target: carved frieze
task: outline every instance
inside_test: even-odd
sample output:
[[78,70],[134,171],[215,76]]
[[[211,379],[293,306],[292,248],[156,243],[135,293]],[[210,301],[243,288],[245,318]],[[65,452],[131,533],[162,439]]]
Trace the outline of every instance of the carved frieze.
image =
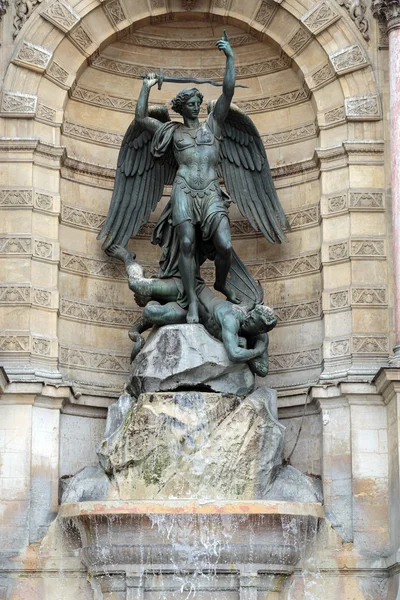
[[[235,104],[247,113],[251,113],[264,112],[301,103],[309,99],[309,92],[305,86],[298,89],[280,94],[247,100],[238,100]],[[136,99],[119,97],[110,94],[84,88],[80,86],[76,86],[72,91],[71,98],[106,108],[127,112],[134,112],[136,105]],[[64,121],[64,131],[68,135],[91,139],[95,141],[111,134],[114,144],[119,147],[123,137],[123,134],[118,134],[120,139],[117,141],[115,137],[116,133],[99,130],[75,123],[71,121]],[[206,116],[207,112],[205,106],[201,112],[201,116]],[[88,133],[83,132],[87,129]]]
[[5,284],[0,284],[0,304],[14,305],[25,304],[30,304],[31,300],[31,288],[29,285],[17,284],[19,285]]
[[333,357],[338,357],[345,356],[350,354],[350,338],[345,338],[330,342],[330,355]]
[[301,26],[299,26],[294,34],[290,38],[287,43],[295,54],[299,54],[308,44],[312,38],[312,34],[308,30]]
[[350,251],[353,258],[381,258],[385,257],[385,244],[384,240],[380,239],[362,239],[356,240],[352,239],[350,243]]
[[348,12],[350,16],[365,39],[368,41],[370,38],[368,30],[369,30],[369,25],[368,20],[366,17],[366,13],[367,7],[366,0],[337,0],[340,5],[345,7]]
[[[186,39],[186,40],[143,35],[139,33],[133,32],[125,35],[120,39],[125,43],[130,43],[141,46],[148,47],[179,50],[180,49],[194,50],[215,49],[215,38],[205,39]],[[249,34],[233,35],[229,39],[231,47],[237,47],[257,43],[256,38]]]
[[266,27],[270,23],[276,12],[279,6],[272,0],[262,0],[262,1],[255,18],[256,23],[258,23]]
[[78,48],[80,50],[85,54],[87,54],[88,48],[93,44],[93,40],[91,38],[89,34],[86,30],[82,25],[78,25],[77,27],[73,29],[69,35],[69,37]]
[[108,260],[97,259],[97,258],[85,255],[80,255],[65,251],[61,251],[60,269],[66,271],[86,276],[91,276],[103,278],[118,279],[125,280],[126,278],[124,266],[119,262]]
[[103,4],[103,8],[112,25],[117,26],[126,19],[125,13],[119,0],[112,0]]
[[57,111],[54,109],[41,103],[39,103],[37,107],[36,115],[36,119],[50,123],[54,123],[56,121]]
[[324,63],[318,67],[312,72],[308,78],[309,86],[313,89],[317,89],[331,82],[335,78],[335,74],[330,64],[328,63]]
[[375,355],[379,354],[386,355],[388,354],[388,341],[387,337],[377,336],[353,336],[352,338],[353,354],[371,354]]
[[29,352],[30,348],[30,335],[14,334],[7,331],[2,331],[0,334],[0,351],[5,352]]
[[46,72],[46,76],[50,79],[56,83],[62,85],[60,86],[65,87],[69,74],[66,69],[63,68],[60,64],[55,61],[53,61]]
[[338,243],[329,245],[328,248],[328,253],[329,261],[338,261],[346,259],[349,257],[348,241]]
[[34,205],[35,209],[45,211],[52,211],[54,202],[54,199],[51,195],[39,192],[35,192],[34,199]]
[[350,198],[349,205],[352,210],[384,210],[384,191],[366,190],[361,191],[350,191]]
[[[91,65],[95,68],[104,71],[118,74],[123,76],[132,77],[140,77],[144,72],[157,71],[158,67],[146,65],[140,65],[108,58],[103,56],[97,56],[91,61]],[[283,52],[280,56],[274,57],[267,60],[245,65],[240,65],[236,67],[236,77],[245,77],[253,75],[263,75],[287,69],[290,65],[290,58]],[[224,68],[213,67],[215,68],[181,69],[177,69],[169,68],[165,69],[165,75],[177,77],[210,78],[219,80],[223,79],[224,73]]]
[[120,147],[123,139],[123,134],[116,132],[109,132],[96,129],[66,120],[65,120],[62,126],[62,133],[68,136],[94,142],[98,144],[102,144],[116,147]]
[[51,352],[51,340],[43,337],[32,337],[32,354],[43,356],[50,356]]
[[340,123],[344,123],[346,118],[344,107],[345,106],[341,105],[325,112],[323,116],[323,125],[328,126],[332,126]]
[[352,288],[351,293],[351,301],[353,305],[370,306],[382,306],[387,304],[387,292],[385,288],[373,288],[369,287],[367,288]]
[[341,290],[339,291],[331,292],[329,295],[329,305],[330,309],[340,309],[345,308],[349,306],[349,290]]
[[356,44],[355,44],[330,55],[330,61],[336,73],[341,74],[354,71],[365,67],[369,64],[367,59],[361,48]]
[[23,40],[14,56],[13,61],[15,63],[37,71],[44,71],[51,60],[52,54],[50,51],[42,47]]
[[40,259],[44,259],[51,260],[53,257],[53,244],[49,242],[43,241],[45,240],[34,239],[33,248],[33,256]]
[[331,214],[341,212],[347,209],[347,192],[345,192],[340,194],[336,194],[329,197],[327,201],[328,211]]
[[1,109],[3,113],[9,113],[14,115],[19,114],[26,116],[34,116],[36,110],[37,96],[18,92],[13,92],[4,90],[2,98],[2,107]]
[[227,8],[229,4],[229,0],[215,0],[214,5],[216,8],[225,9]]
[[81,209],[77,207],[68,205],[63,202],[61,210],[61,221],[68,224],[81,228],[89,230],[99,231],[104,224],[106,216],[96,213]]
[[306,27],[315,35],[319,33],[338,20],[340,16],[332,7],[329,3],[324,0],[316,4],[303,16],[301,20]]
[[41,13],[42,16],[64,32],[68,32],[77,24],[80,19],[79,15],[68,3],[63,0],[55,0],[45,11]]
[[88,349],[63,345],[59,345],[59,361],[61,365],[70,368],[75,368],[100,372],[128,374],[130,366],[130,357],[118,354],[113,351],[98,352]]
[[9,254],[13,255],[18,254],[27,255],[31,254],[32,250],[32,239],[29,237],[23,237],[11,235],[9,236],[0,236],[0,254]]
[[315,367],[319,367],[322,363],[322,355],[321,348],[311,348],[313,349],[304,350],[297,352],[269,355],[269,372],[274,373],[284,371],[289,371],[305,369]]
[[106,93],[92,90],[77,85],[72,91],[71,96],[74,99],[106,108],[127,112],[134,112],[136,107],[136,100],[132,100],[131,98],[123,98]]
[[268,148],[287,144],[312,138],[318,136],[318,126],[314,121],[300,126],[276,132],[261,135],[264,147]]
[[304,87],[288,92],[285,92],[278,95],[270,96],[249,100],[238,101],[234,103],[247,113],[251,113],[264,112],[301,103],[309,99],[309,91]]
[[320,214],[319,205],[313,205],[294,212],[286,213],[287,218],[291,229],[292,230],[318,225],[320,221]]
[[382,118],[380,101],[379,97],[376,93],[375,95],[364,96],[360,96],[345,98],[345,112],[348,120],[379,120]]
[[15,39],[19,32],[22,27],[25,23],[30,17],[34,11],[43,0],[16,0],[15,5],[15,13],[13,23],[13,39]]
[[307,274],[316,273],[320,271],[321,265],[319,253],[311,254],[294,258],[266,263],[264,271],[264,279],[268,280],[295,276]]
[[31,207],[33,204],[33,194],[32,190],[16,189],[0,189],[0,207]]
[[102,325],[106,325],[126,327],[133,325],[140,317],[143,312],[139,309],[131,309],[122,307],[108,306],[101,304],[90,303],[75,299],[69,298],[61,298],[60,305],[60,315],[70,319]]
[[274,311],[278,319],[278,324],[290,324],[296,322],[301,322],[313,320],[317,320],[321,318],[321,302],[319,298],[315,300],[305,301],[301,303],[291,304],[292,305],[275,306]]
[[165,7],[165,0],[150,0],[152,8],[155,9],[161,9]]
[[52,303],[52,296],[51,291],[42,288],[38,288],[34,287],[32,293],[32,304],[42,307],[50,307]]

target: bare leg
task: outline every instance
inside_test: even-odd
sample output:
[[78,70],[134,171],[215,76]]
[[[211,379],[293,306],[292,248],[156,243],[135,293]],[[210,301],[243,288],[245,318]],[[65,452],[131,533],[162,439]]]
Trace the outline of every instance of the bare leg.
[[150,302],[145,308],[143,314],[144,319],[156,325],[164,325],[184,323],[186,322],[187,311],[181,307],[175,302],[170,302],[164,305],[161,305],[156,302]]
[[195,251],[195,228],[190,221],[186,221],[176,226],[177,233],[180,245],[179,270],[182,278],[182,282],[188,299],[187,323],[199,323],[198,306],[198,301],[196,293],[196,274]]
[[213,242],[216,252],[215,262],[216,274],[216,280],[214,286],[214,288],[224,294],[230,302],[237,304],[241,302],[240,301],[231,287],[227,279],[231,264],[232,258],[231,233],[230,232],[229,222],[227,218],[223,218],[220,223],[214,235]]

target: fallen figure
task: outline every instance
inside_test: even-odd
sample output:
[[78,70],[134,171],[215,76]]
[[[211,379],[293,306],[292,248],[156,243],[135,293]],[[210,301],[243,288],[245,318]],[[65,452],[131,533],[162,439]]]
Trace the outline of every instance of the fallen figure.
[[[211,335],[223,343],[229,358],[234,363],[247,362],[253,373],[265,378],[268,372],[268,332],[275,327],[277,320],[272,309],[258,302],[253,306],[236,305],[217,297],[201,278],[197,277],[196,293],[198,297],[200,321]],[[157,326],[186,323],[187,309],[179,300],[185,295],[180,277],[162,278],[144,278],[143,268],[136,262],[134,253],[118,245],[113,245],[107,250],[107,254],[124,262],[130,288],[134,293],[137,304],[144,308],[142,316],[129,331],[129,337],[134,343],[131,358],[131,363],[143,347],[145,341],[141,334],[155,325]]]

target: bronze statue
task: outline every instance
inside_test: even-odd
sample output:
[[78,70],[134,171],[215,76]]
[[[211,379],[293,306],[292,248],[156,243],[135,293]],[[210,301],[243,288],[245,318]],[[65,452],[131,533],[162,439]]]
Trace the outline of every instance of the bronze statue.
[[[255,230],[260,230],[269,242],[279,242],[286,240],[284,230],[290,228],[276,193],[263,144],[258,131],[249,117],[231,102],[235,87],[234,55],[225,31],[223,36],[215,45],[226,55],[226,68],[220,98],[208,105],[208,118],[201,123],[198,118],[203,96],[197,88],[185,88],[172,101],[172,109],[183,117],[183,123],[171,121],[166,106],[148,107],[150,89],[158,82],[159,88],[166,79],[163,74],[150,73],[145,76],[136,108],[135,118],[125,134],[119,154],[115,184],[108,216],[98,238],[107,236],[103,244],[104,251],[115,255],[115,246],[125,247],[131,237],[137,234],[142,224],[147,223],[152,212],[161,198],[165,185],[172,184],[171,198],[156,226],[151,242],[162,247],[163,252],[157,277],[175,282],[177,292],[172,300],[180,312],[180,317],[189,323],[206,322],[205,303],[214,301],[215,295],[204,291],[204,283],[200,275],[200,266],[207,258],[215,262],[215,289],[224,294],[228,302],[246,307],[247,313],[257,304],[261,305],[263,297],[262,291],[232,249],[228,210],[231,198]],[[220,178],[223,178],[227,193],[220,186]],[[168,312],[165,308],[161,311],[166,322]],[[146,301],[155,300],[150,293]],[[265,346],[259,356],[267,351]]]

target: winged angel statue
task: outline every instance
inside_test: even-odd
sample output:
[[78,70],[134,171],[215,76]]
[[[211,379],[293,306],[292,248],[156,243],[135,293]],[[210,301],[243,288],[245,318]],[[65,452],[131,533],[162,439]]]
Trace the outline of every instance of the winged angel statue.
[[[139,305],[145,306],[142,319],[131,329],[130,336],[134,343],[133,358],[143,344],[140,334],[154,323],[159,325],[180,322],[197,323],[200,319],[211,334],[223,340],[231,361],[248,361],[253,371],[265,376],[267,356],[267,332],[275,326],[276,319],[271,309],[263,305],[263,291],[232,249],[228,210],[232,198],[253,228],[260,231],[270,243],[284,241],[288,223],[276,193],[263,144],[256,127],[248,116],[231,102],[235,87],[234,55],[226,31],[216,45],[227,57],[221,96],[208,104],[208,118],[201,123],[198,118],[203,96],[197,88],[183,89],[172,101],[172,109],[183,117],[183,122],[171,121],[166,106],[148,107],[150,88],[167,80],[178,80],[151,73],[145,75],[136,108],[135,118],[125,134],[119,154],[115,184],[108,216],[98,238],[106,238],[102,246],[108,254],[124,261],[128,275],[129,283]],[[160,245],[163,250],[158,277],[146,279],[133,254],[124,248],[147,221],[162,196],[165,185],[172,185],[171,197],[154,230],[152,243]],[[205,284],[200,275],[200,266],[206,259],[215,260],[215,289],[226,296],[226,301],[220,299]],[[220,179],[223,179],[227,192],[221,189]]]

